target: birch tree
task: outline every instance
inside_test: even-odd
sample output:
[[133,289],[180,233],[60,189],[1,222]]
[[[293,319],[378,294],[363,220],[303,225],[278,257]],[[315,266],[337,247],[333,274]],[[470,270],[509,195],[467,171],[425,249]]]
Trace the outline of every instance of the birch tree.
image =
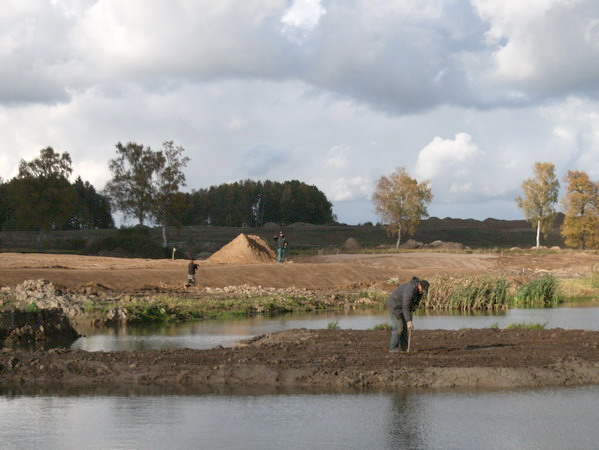
[[534,178],[530,178],[523,181],[522,185],[523,195],[516,198],[517,205],[523,212],[526,219],[536,230],[536,248],[538,249],[540,245],[540,235],[542,231],[545,235],[550,230],[553,224],[556,212],[554,206],[558,200],[559,182],[555,174],[554,164],[547,162],[536,162],[533,167],[534,171]]
[[403,231],[410,236],[414,233],[421,219],[428,217],[427,205],[431,202],[433,196],[428,180],[418,183],[416,179],[411,177],[403,167],[398,167],[395,172],[388,176],[382,176],[378,181],[372,199],[375,204],[377,213],[382,220],[391,236],[397,235],[396,248],[398,250]]

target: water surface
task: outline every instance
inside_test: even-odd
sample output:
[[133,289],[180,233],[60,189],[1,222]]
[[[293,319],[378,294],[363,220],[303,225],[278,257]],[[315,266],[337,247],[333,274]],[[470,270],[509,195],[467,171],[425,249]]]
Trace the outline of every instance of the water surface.
[[420,449],[596,449],[599,441],[599,386],[583,388],[504,391],[496,392],[412,391],[352,394],[204,395],[193,396],[171,395],[127,396],[25,396],[13,395],[0,397],[0,440],[2,448],[93,449],[113,448],[168,449],[224,448],[231,449],[291,449],[295,448],[360,449],[370,448],[391,449],[405,448]]
[[[332,322],[336,322],[340,328],[361,330],[370,329],[377,325],[390,322],[385,311],[380,311],[302,313],[279,316],[274,318],[258,317],[224,320],[211,320],[190,322],[179,324],[132,326],[117,328],[91,329],[82,331],[87,336],[77,340],[71,348],[92,351],[135,350],[184,348],[203,349],[211,348],[218,345],[230,346],[242,340],[258,335],[297,328],[324,329]],[[507,311],[487,313],[469,313],[449,312],[433,313],[429,312],[417,314],[414,320],[416,329],[441,329],[486,328],[497,325],[501,328],[513,323],[543,323],[548,328],[599,330],[599,308],[596,303],[584,307],[574,303],[558,308],[532,309],[512,309]]]

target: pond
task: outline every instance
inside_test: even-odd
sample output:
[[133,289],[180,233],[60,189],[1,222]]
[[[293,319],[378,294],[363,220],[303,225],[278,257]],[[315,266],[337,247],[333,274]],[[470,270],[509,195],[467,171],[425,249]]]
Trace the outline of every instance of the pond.
[[[390,321],[385,311],[376,311],[349,311],[291,314],[270,318],[260,316],[240,319],[196,321],[178,324],[131,326],[117,328],[89,329],[80,330],[85,336],[76,341],[70,348],[92,351],[135,350],[184,348],[203,349],[211,348],[218,345],[231,346],[237,342],[258,335],[297,328],[324,329],[330,322],[336,322],[340,328],[365,330]],[[507,311],[487,313],[420,313],[415,316],[414,322],[416,329],[441,329],[486,328],[496,325],[502,328],[512,323],[543,323],[548,328],[599,330],[599,303],[595,302],[565,304],[558,308],[532,309],[511,309]]]
[[88,394],[72,396],[41,394],[24,396],[9,392],[0,397],[0,440],[3,448],[20,449],[42,448],[47,449],[121,449],[195,448],[260,449],[304,448],[353,449],[375,448],[380,449],[526,449],[559,448],[594,449],[599,441],[599,386],[574,388],[485,392],[427,391],[410,391],[355,393],[287,393],[269,394],[139,395]]

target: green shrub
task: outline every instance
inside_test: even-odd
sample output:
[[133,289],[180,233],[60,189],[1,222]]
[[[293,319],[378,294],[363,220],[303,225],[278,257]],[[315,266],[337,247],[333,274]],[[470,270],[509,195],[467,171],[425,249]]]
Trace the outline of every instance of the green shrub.
[[391,324],[389,323],[381,323],[383,324],[379,324],[371,328],[371,330],[381,330],[390,331],[391,329]]
[[336,321],[330,322],[327,325],[327,329],[330,330],[339,330],[340,328],[339,324],[339,320],[334,320]]
[[553,307],[557,306],[560,300],[558,279],[550,275],[545,276],[533,279],[531,281],[520,286],[512,300],[511,305],[517,307]]

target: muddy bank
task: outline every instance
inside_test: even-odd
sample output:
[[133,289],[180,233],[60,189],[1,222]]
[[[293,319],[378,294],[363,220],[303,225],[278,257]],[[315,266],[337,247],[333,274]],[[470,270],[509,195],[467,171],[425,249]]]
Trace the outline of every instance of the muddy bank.
[[388,333],[383,331],[327,330],[310,330],[300,329],[256,337],[236,347],[205,350],[136,351],[128,352],[91,352],[67,350],[28,352],[3,350],[0,354],[0,378],[2,386],[31,384],[40,386],[60,384],[64,386],[265,386],[293,386],[375,388],[417,387],[530,387],[599,384],[599,332],[554,329],[529,331],[484,329],[480,330],[417,330],[412,340],[413,350],[410,354],[391,354],[386,351]]
[[0,345],[7,347],[32,348],[47,348],[62,345],[71,345],[80,335],[73,327],[61,308],[57,308],[34,311],[8,310],[0,312]]

